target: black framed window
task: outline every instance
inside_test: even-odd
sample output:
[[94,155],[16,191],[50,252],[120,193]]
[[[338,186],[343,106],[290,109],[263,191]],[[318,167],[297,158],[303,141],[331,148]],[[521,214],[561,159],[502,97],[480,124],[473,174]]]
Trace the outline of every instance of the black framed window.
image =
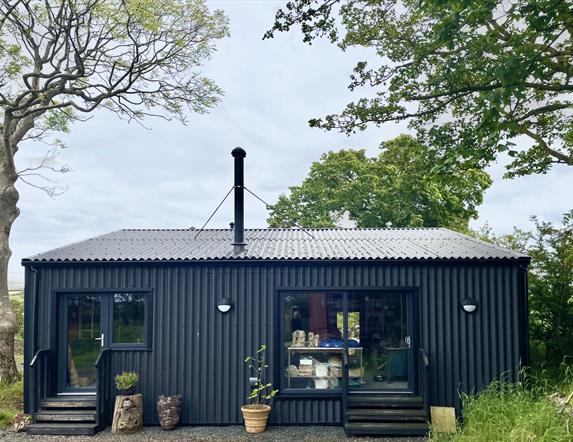
[[128,291],[123,292],[113,292],[109,298],[109,306],[110,330],[111,334],[110,347],[117,349],[151,349],[151,343],[152,314],[151,292]]
[[146,308],[145,295],[140,293],[115,293],[112,300],[113,306],[112,310],[113,325],[112,336],[114,344],[145,344],[145,313]]
[[283,292],[281,297],[282,357],[281,368],[283,373],[281,386],[283,390],[313,391],[338,391],[342,388],[343,326],[342,320],[343,304],[342,293],[310,291],[306,292]]

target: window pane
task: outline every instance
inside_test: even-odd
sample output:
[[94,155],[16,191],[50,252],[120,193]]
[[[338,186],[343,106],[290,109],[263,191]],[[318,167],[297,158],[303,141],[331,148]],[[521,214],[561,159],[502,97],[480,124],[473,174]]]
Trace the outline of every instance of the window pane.
[[341,294],[315,292],[289,293],[284,298],[284,316],[283,320],[284,340],[284,359],[285,363],[283,388],[320,389],[333,389],[340,388],[342,384],[342,360],[343,342],[342,325],[338,322],[343,309]]
[[144,312],[145,306],[144,299],[144,295],[131,293],[115,293],[113,303],[113,343],[144,343]]

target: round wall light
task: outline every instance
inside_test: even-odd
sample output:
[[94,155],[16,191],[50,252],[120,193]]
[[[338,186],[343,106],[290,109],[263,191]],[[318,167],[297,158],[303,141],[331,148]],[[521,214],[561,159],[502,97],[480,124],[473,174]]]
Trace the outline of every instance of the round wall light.
[[232,302],[229,298],[223,297],[225,298],[222,298],[218,301],[217,306],[218,310],[222,313],[226,313],[229,312],[232,306]]
[[461,301],[461,304],[464,311],[468,313],[472,313],[476,311],[478,307],[478,303],[476,299],[472,298],[466,298]]

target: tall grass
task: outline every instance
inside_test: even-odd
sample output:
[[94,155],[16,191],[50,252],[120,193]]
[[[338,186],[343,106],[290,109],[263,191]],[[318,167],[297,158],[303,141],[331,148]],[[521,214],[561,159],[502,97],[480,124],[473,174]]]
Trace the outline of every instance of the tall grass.
[[551,441],[559,442],[573,441],[573,418],[559,412],[559,408],[548,399],[549,394],[557,392],[565,395],[573,390],[573,373],[567,368],[560,379],[555,381],[540,377],[530,377],[522,376],[522,381],[515,384],[502,381],[493,382],[476,396],[462,396],[464,420],[457,433],[449,434],[432,432],[429,439],[436,442],[452,441],[493,442]]
[[14,416],[18,413],[22,413],[23,403],[23,381],[21,381],[11,384],[0,383],[0,430],[10,425]]

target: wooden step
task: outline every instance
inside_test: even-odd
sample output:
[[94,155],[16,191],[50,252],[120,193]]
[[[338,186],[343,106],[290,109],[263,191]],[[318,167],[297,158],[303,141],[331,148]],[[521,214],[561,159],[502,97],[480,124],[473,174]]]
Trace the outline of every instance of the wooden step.
[[426,421],[425,411],[421,409],[403,409],[365,408],[356,408],[346,410],[346,417],[348,421],[359,421],[363,422],[372,421],[399,422],[418,422],[425,423]]
[[376,408],[423,408],[423,399],[418,396],[396,395],[364,394],[353,394],[348,396],[347,403],[347,408],[363,407]]
[[75,409],[44,409],[35,414],[35,421],[38,422],[96,422],[96,414],[95,410]]
[[59,396],[42,400],[41,407],[45,409],[96,409],[96,400],[95,396]]
[[27,428],[27,433],[37,435],[94,435],[96,432],[96,423],[32,423]]
[[390,436],[425,436],[429,431],[429,426],[425,423],[398,423],[394,422],[390,423],[384,422],[349,422],[344,425],[345,431],[348,435],[367,435]]

